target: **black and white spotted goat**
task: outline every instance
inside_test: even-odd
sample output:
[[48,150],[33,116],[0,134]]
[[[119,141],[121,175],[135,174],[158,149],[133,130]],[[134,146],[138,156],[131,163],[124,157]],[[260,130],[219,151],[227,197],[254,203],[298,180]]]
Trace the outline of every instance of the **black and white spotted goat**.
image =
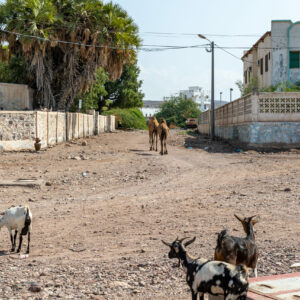
[[[29,254],[30,248],[30,235],[32,227],[32,214],[28,206],[15,206],[17,207],[12,207],[6,210],[0,220],[0,230],[4,226],[6,226],[9,232],[12,246],[11,252],[15,252],[17,234],[19,233],[19,246],[17,252],[19,253],[21,249],[23,236],[27,234],[28,236],[28,244],[26,253]],[[12,230],[16,230],[13,237]]]
[[197,300],[197,295],[199,294],[201,300],[204,300],[204,294],[206,293],[217,296],[218,295],[223,295],[225,300],[246,300],[246,296],[248,289],[248,273],[247,268],[241,265],[236,266],[228,263],[217,261],[212,261],[200,258],[197,259],[188,254],[185,248],[187,246],[194,242],[196,238],[194,238],[184,243],[182,241],[188,238],[179,239],[177,238],[173,243],[169,243],[162,241],[164,244],[170,247],[169,258],[178,258],[186,273],[186,280],[190,288],[192,295],[192,300]]

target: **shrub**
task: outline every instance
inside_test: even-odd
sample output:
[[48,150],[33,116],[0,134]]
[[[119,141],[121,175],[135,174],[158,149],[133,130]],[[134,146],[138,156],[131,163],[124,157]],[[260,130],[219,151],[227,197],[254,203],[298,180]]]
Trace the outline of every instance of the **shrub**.
[[137,108],[123,109],[119,108],[115,108],[108,111],[101,112],[103,113],[101,114],[108,115],[114,115],[116,116],[116,120],[120,128],[125,128],[130,129],[128,128],[137,129],[147,129],[146,122],[146,120],[141,111]]
[[179,97],[172,97],[169,101],[163,102],[158,113],[156,113],[156,117],[158,120],[162,117],[165,118],[169,126],[174,128],[174,125],[180,127],[184,128],[186,119],[191,118],[198,118],[201,113],[196,102],[192,99]]

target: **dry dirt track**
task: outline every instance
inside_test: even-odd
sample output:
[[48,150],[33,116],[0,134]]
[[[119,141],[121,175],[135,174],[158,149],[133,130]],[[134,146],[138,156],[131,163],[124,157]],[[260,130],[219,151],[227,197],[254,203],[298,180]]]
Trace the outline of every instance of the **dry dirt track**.
[[[13,205],[26,203],[30,205],[34,218],[30,258],[23,260],[15,254],[9,255],[10,242],[6,228],[0,231],[0,299],[169,299],[170,296],[177,299],[190,299],[182,271],[175,267],[176,261],[170,261],[167,257],[167,249],[159,240],[171,241],[178,236],[196,236],[198,240],[190,247],[191,253],[212,259],[217,233],[225,227],[232,233],[240,236],[244,235],[233,214],[248,215],[260,214],[260,222],[256,226],[257,242],[261,252],[258,269],[259,275],[291,272],[290,264],[300,260],[300,195],[300,153],[288,152],[263,154],[255,153],[234,153],[231,148],[218,143],[211,145],[206,141],[172,131],[168,155],[162,157],[156,152],[148,152],[148,137],[145,131],[105,134],[87,140],[88,146],[81,146],[81,141],[61,145],[39,153],[0,153],[0,175],[2,179],[40,178],[51,185],[38,189],[7,187],[0,187],[0,212]],[[189,144],[195,146],[191,150],[184,148],[183,143],[185,139]],[[27,290],[34,284],[40,292],[35,293]],[[200,148],[210,146],[208,153]],[[24,251],[27,243],[25,238]]]

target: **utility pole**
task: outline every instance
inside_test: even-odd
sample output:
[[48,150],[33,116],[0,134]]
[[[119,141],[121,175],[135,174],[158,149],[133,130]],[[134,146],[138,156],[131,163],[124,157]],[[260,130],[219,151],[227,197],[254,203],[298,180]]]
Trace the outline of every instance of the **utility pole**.
[[214,100],[215,102],[214,97],[214,47],[215,45],[213,41],[211,41],[201,34],[198,34],[198,37],[202,39],[206,39],[210,44],[210,50],[206,49],[207,52],[211,52],[212,56],[211,73],[211,132],[210,134],[212,142],[215,138],[215,123]]
[[214,100],[214,42],[211,42],[212,63],[211,77],[211,140],[213,141],[215,138],[215,116],[214,109],[215,111]]
[[222,92],[220,92],[220,107],[222,104]]

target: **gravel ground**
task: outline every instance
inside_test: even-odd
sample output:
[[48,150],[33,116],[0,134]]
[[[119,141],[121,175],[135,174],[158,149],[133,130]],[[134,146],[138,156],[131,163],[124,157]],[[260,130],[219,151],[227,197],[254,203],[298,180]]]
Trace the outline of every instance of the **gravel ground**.
[[[172,297],[178,299],[190,299],[183,271],[177,267],[177,261],[167,259],[168,250],[159,240],[171,241],[178,236],[197,236],[196,242],[189,247],[193,255],[212,258],[216,242],[216,234],[225,228],[234,236],[244,236],[241,226],[234,217],[234,213],[244,216],[259,215],[260,222],[255,225],[256,239],[260,253],[258,267],[258,275],[280,274],[293,271],[289,265],[300,261],[300,224],[299,220],[300,206],[300,155],[298,151],[263,153],[252,151],[236,153],[232,147],[221,142],[210,143],[207,139],[184,131],[172,130],[168,143],[169,156],[161,156],[156,152],[149,152],[147,131],[121,131],[87,139],[87,146],[82,146],[82,140],[59,145],[46,151],[39,152],[1,153],[0,172],[1,179],[35,178],[43,180],[45,184],[39,189],[22,187],[0,187],[0,212],[13,205],[28,204],[33,212],[33,227],[30,257],[22,260],[17,254],[9,254],[10,240],[6,228],[2,229],[0,235],[0,299],[168,299]],[[22,252],[26,250],[27,239],[25,237]]]

